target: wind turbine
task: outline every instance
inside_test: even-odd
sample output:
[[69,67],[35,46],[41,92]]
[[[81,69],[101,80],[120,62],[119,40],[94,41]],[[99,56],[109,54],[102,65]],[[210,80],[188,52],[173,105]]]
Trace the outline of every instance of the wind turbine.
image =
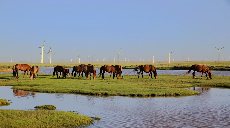
[[[50,60],[50,65],[51,63],[51,53],[52,51],[50,46],[50,49],[48,53],[46,54],[50,53],[50,57],[48,57]],[[54,52],[54,54],[55,54],[55,53]]]
[[[115,51],[113,51],[118,53],[118,65],[119,63],[119,58],[120,52],[118,51],[119,52]],[[121,51],[121,48],[120,49]]]
[[80,54],[78,55],[79,61],[80,64]]
[[169,64],[170,62],[170,53],[173,53],[175,51],[169,53]]
[[[38,47],[38,48],[42,48],[41,59],[41,63],[43,63],[43,54],[44,44],[42,47]],[[44,41],[45,43],[45,40]]]
[[222,49],[225,47],[220,48],[219,50],[219,48],[215,47],[217,50],[218,48],[219,53],[218,60],[219,63],[220,51],[220,49]]

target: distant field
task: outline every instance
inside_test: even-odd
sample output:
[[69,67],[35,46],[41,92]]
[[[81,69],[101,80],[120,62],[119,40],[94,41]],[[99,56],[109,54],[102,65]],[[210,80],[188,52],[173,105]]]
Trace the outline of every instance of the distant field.
[[[150,62],[136,61],[131,61],[129,62],[120,62],[119,65],[122,65],[123,68],[134,68],[138,66],[139,65],[151,64],[154,65],[157,69],[166,70],[186,70],[194,64],[200,64],[208,66],[211,70],[226,70],[230,71],[230,61],[222,61],[218,62],[208,61],[171,61],[171,63],[169,63],[165,61],[157,61],[154,63]],[[60,65],[65,67],[67,68],[71,68],[74,66],[75,66],[80,64],[78,63],[51,63],[53,64],[46,63],[40,64],[42,63],[27,63],[31,66],[48,67],[55,67],[56,65]],[[119,63],[108,62],[108,61],[106,62],[97,62],[83,63],[79,63],[82,64],[91,64],[98,68],[104,65],[116,65]],[[17,64],[15,63],[0,63],[0,71],[10,71],[13,65]]]

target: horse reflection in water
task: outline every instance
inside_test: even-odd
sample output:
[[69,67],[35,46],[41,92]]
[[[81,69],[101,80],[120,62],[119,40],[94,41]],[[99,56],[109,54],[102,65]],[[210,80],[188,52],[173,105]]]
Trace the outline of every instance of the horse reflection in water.
[[211,88],[207,88],[197,87],[198,88],[194,87],[193,86],[193,90],[196,91],[203,93],[207,93]]
[[23,97],[27,97],[32,96],[33,98],[36,97],[37,93],[33,92],[28,92],[21,90],[15,90],[14,88],[13,92],[14,96],[17,96],[18,98]]

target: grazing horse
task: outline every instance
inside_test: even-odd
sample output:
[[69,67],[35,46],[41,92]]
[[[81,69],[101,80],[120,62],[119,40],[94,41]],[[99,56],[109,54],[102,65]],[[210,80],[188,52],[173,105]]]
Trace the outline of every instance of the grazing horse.
[[[18,71],[24,71],[24,72],[23,79],[26,71],[27,71],[27,79],[28,77],[28,72],[31,71],[31,67],[27,64],[17,64],[13,66],[13,76],[15,76],[16,78],[20,78],[18,76]],[[17,77],[16,76],[16,75],[17,73]]]
[[94,67],[94,65],[87,65],[87,73],[86,73],[88,77],[89,74],[89,79],[91,80],[90,74],[93,73],[93,77],[95,81],[96,73],[96,71]]
[[117,75],[117,79],[119,79],[120,75],[122,72],[122,67],[120,65],[112,66],[114,65],[111,66],[105,65],[101,67],[100,70],[100,71],[99,75],[100,73],[99,78],[102,74],[102,79],[104,79],[104,73],[106,72],[111,73],[110,76],[110,78],[113,73],[113,80],[115,76],[115,74],[119,74]]
[[69,77],[70,77],[69,69],[64,69],[65,74]]
[[[63,77],[67,78],[66,77],[65,68],[62,66],[56,65],[58,66],[54,67],[53,77],[54,76],[56,72],[57,78],[58,78],[58,73],[59,71],[61,76],[61,72],[63,76],[62,78],[65,78]],[[59,77],[60,79],[60,75]]]
[[195,71],[200,72],[202,73],[201,78],[202,80],[203,73],[205,73],[208,80],[208,76],[206,75],[209,75],[209,78],[212,79],[212,74],[208,67],[204,65],[200,65],[194,64],[196,65],[192,65],[189,70],[190,71],[186,72],[186,75],[190,73],[192,69],[193,70],[194,70],[193,74],[193,78],[197,78],[195,76]]
[[[117,78],[118,80],[121,76],[122,72],[122,66],[120,65],[116,65],[114,66],[115,68]],[[122,77],[123,79],[123,76]]]
[[[80,76],[80,73],[82,73],[82,77],[83,77],[83,68],[82,68],[82,65],[76,66],[74,66],[72,71],[72,77],[74,75],[74,77],[76,77],[76,73],[79,73],[79,76],[78,77]],[[75,73],[74,72],[75,72]],[[74,73],[74,74],[73,74]]]
[[151,79],[152,77],[152,72],[154,75],[155,79],[157,79],[157,73],[155,67],[152,65],[141,65],[139,66],[134,70],[138,71],[139,68],[140,72],[138,72],[138,79],[141,72],[142,76],[143,79],[143,72],[150,73],[149,76],[151,75]]
[[31,81],[33,77],[34,78],[36,79],[36,73],[38,76],[37,72],[38,74],[39,70],[38,66],[32,66],[30,74],[30,77]]

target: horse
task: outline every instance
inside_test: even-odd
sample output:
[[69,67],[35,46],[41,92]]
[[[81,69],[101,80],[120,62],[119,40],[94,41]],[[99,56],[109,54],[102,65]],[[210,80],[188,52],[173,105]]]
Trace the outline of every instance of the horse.
[[[18,76],[18,71],[24,71],[23,79],[26,71],[27,73],[27,78],[30,78],[28,76],[28,72],[31,71],[31,67],[27,64],[18,64],[14,65],[12,69],[13,69],[13,76],[15,76],[15,78],[20,78]],[[16,76],[17,73],[17,77]]]
[[190,71],[186,72],[186,75],[190,73],[192,69],[194,71],[193,74],[193,78],[197,78],[195,76],[195,71],[200,72],[202,73],[201,78],[202,80],[203,73],[205,73],[208,80],[208,76],[209,74],[209,78],[212,79],[212,74],[208,67],[204,65],[200,65],[196,64],[194,65],[192,65],[189,70]]
[[[114,66],[115,68],[117,78],[118,80],[121,76],[122,72],[122,66],[120,65],[116,65]],[[123,79],[123,76],[122,77]]]
[[94,65],[87,65],[87,73],[86,73],[88,77],[89,74],[89,79],[91,80],[90,74],[93,73],[93,77],[95,81],[96,75],[96,71],[94,67]]
[[115,76],[115,74],[120,74],[116,76],[118,77],[117,78],[118,80],[122,71],[122,67],[120,65],[112,66],[114,65],[111,66],[105,65],[101,67],[100,70],[100,71],[99,75],[100,73],[99,78],[102,74],[102,79],[104,79],[104,73],[106,72],[111,73],[110,76],[110,78],[113,73],[113,80]]
[[[64,73],[62,75],[64,76],[61,78],[65,78],[64,77],[66,78],[66,77],[65,68],[62,66],[56,65],[58,66],[54,67],[53,77],[54,76],[56,72],[57,78],[58,78],[58,73],[59,71],[61,76],[61,73]],[[59,79],[60,77],[59,75]]]
[[[79,76],[78,77],[80,76],[80,73],[82,73],[82,77],[83,77],[83,68],[82,68],[82,65],[76,66],[74,66],[72,71],[72,77],[74,75],[74,77],[76,77],[76,73],[79,73]],[[75,72],[75,73],[74,72]],[[74,73],[74,74],[73,74]]]
[[65,74],[69,77],[70,77],[69,69],[64,69]]
[[37,72],[38,74],[39,70],[38,66],[32,66],[30,74],[30,78],[32,81],[32,78],[35,78],[36,80],[36,73],[37,75],[38,76]]
[[139,68],[140,72],[137,72],[138,74],[138,79],[141,72],[142,76],[143,79],[143,72],[150,73],[149,76],[151,75],[151,77],[153,80],[152,75],[153,72],[155,79],[157,79],[157,73],[155,67],[152,65],[141,65],[137,67],[136,66],[135,70],[138,71]]

